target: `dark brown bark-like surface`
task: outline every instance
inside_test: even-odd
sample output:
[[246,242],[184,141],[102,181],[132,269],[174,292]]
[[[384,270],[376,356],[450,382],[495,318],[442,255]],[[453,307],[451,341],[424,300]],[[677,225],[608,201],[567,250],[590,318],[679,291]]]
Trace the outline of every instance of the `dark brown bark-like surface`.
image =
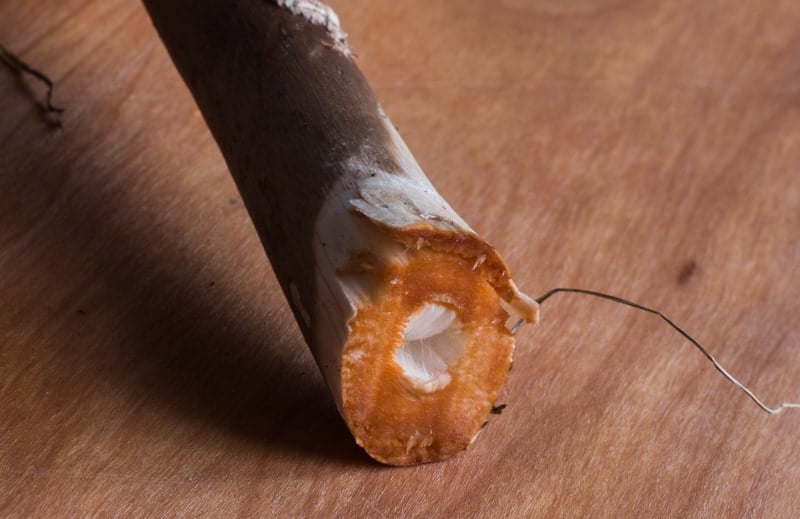
[[386,172],[398,169],[386,146],[388,138],[375,96],[352,59],[336,48],[336,43],[327,29],[268,0],[145,0],[145,5],[178,70],[191,91],[228,164],[285,293],[308,342],[314,341],[299,309],[295,307],[289,284],[297,285],[302,300],[311,302],[315,300],[313,236],[318,213],[332,187],[343,178],[346,159],[367,152]]

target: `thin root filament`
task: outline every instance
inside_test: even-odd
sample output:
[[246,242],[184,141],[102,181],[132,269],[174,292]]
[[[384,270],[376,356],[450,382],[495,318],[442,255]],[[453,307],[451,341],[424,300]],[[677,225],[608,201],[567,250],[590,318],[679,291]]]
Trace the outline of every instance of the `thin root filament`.
[[[541,304],[552,296],[558,293],[575,293],[588,295],[608,300],[641,310],[658,316],[662,319],[696,347],[713,365],[724,377],[741,390],[757,405],[768,414],[777,414],[788,408],[800,408],[800,403],[783,403],[773,408],[767,406],[748,388],[741,383],[724,368],[708,350],[686,331],[663,313],[650,307],[615,296],[591,290],[574,288],[554,288],[535,300]],[[512,331],[516,331],[521,323],[517,323]]]
[[47,86],[46,102],[43,108],[46,113],[62,114],[65,109],[57,107],[52,104],[52,98],[54,87],[53,81],[45,74],[32,67],[23,61],[14,54],[7,50],[4,46],[0,45],[0,62],[4,63],[10,69],[17,74],[27,73],[43,83]]

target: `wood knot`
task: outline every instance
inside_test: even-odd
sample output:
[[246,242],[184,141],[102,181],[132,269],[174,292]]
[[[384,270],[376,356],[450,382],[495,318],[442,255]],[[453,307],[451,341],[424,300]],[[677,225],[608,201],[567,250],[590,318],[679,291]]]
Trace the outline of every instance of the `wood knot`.
[[698,266],[695,260],[691,259],[684,264],[681,268],[679,272],[677,277],[677,281],[678,285],[683,285],[687,284],[696,273],[698,268]]

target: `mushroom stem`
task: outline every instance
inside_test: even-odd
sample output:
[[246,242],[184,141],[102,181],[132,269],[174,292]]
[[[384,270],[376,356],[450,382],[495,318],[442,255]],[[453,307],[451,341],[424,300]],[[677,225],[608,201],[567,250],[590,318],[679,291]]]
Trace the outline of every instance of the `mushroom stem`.
[[357,442],[378,461],[400,465],[442,460],[464,449],[476,437],[506,379],[513,351],[513,337],[507,324],[521,318],[535,323],[539,305],[518,290],[498,252],[478,236],[435,190],[384,113],[349,52],[335,13],[322,3],[308,0],[143,0],[175,64],[190,89],[223,154],[298,323],[330,389],[335,402]]

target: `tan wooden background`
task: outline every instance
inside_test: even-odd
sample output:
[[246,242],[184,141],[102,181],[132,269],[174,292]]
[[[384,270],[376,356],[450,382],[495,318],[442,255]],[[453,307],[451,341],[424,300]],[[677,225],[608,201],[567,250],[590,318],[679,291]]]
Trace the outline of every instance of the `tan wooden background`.
[[[61,131],[47,127],[31,97],[42,99],[41,85],[0,68],[0,515],[13,517],[89,515],[423,517],[796,517],[800,507],[800,411],[768,417],[720,377],[698,353],[655,318],[610,303],[561,294],[546,303],[541,325],[520,331],[514,369],[501,402],[508,404],[467,452],[446,463],[403,469],[379,467],[353,444],[307,352],[214,142],[138,2],[118,0],[0,0],[0,42],[57,81],[54,103],[66,107]],[[756,2],[573,0],[334,1],[359,63],[433,183],[468,221],[503,252],[520,286],[535,296],[558,284],[606,290],[660,307],[708,345],[727,367],[771,403],[800,396],[800,3],[794,0]]]

